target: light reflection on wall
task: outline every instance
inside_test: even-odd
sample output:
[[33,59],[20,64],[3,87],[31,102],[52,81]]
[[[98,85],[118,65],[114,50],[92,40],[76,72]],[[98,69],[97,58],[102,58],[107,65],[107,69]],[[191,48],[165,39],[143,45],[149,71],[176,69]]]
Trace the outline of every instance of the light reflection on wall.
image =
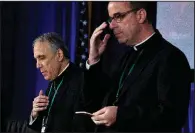
[[177,47],[182,51],[183,51],[189,61],[190,67],[194,69],[194,2],[157,2],[157,21],[156,26],[159,30],[163,36],[165,38],[170,42]]

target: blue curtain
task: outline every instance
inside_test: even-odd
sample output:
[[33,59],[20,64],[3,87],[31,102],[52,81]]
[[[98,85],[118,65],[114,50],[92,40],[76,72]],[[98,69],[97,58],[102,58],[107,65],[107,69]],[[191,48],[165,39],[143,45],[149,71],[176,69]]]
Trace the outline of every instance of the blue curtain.
[[188,117],[187,121],[188,119],[188,125],[187,123],[188,127],[187,125],[188,129],[188,132],[193,133],[195,132],[195,114],[194,116],[195,110],[195,94],[194,87],[194,83],[192,83],[191,88],[191,94],[190,92],[191,96],[190,94],[191,99],[190,97],[189,109],[188,113]]
[[183,128],[182,131],[184,133],[188,132],[189,133],[194,133],[195,131],[195,113],[194,115],[195,111],[195,94],[194,87],[194,83],[191,84],[190,99],[188,111],[188,116],[186,122],[186,123]]
[[[79,6],[78,2],[40,2],[36,3],[32,6],[32,2],[27,2],[28,8],[29,13],[28,22],[30,22],[29,27],[29,37],[32,37],[32,30],[36,29],[36,31],[34,31],[34,35],[39,35],[43,33],[49,32],[53,32],[53,31],[58,33],[62,36],[65,43],[69,48],[70,56],[71,61],[74,62],[75,58],[75,49],[77,42],[77,33],[78,33],[76,29],[78,29],[79,10]],[[35,88],[36,92],[37,95],[40,90],[41,89],[45,90],[47,86],[47,81],[45,81],[39,71],[37,69],[36,74],[36,84]],[[32,39],[34,38],[29,38],[30,43],[29,41],[30,46],[32,43]],[[35,7],[37,11],[35,13],[34,11]],[[37,25],[33,24],[37,22]]]

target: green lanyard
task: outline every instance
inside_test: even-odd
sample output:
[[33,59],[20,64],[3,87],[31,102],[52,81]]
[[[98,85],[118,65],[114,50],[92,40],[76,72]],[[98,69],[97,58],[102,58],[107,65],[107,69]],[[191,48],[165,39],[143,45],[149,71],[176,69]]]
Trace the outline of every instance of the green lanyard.
[[128,65],[126,65],[124,70],[123,71],[119,81],[119,87],[116,94],[116,99],[113,104],[114,106],[118,101],[119,93],[124,84],[124,83],[127,78],[132,72],[135,66],[143,52],[143,48],[142,50],[137,57],[133,64],[129,70],[128,74],[123,81],[122,83],[122,80],[124,76],[125,70]]
[[[55,91],[54,95],[52,99],[51,104],[49,107],[48,112],[48,116],[50,112],[52,106],[57,93],[60,87],[63,82],[64,76],[61,81],[57,87],[57,89]],[[52,89],[53,83],[52,84],[50,88],[50,90],[48,96],[49,97]]]

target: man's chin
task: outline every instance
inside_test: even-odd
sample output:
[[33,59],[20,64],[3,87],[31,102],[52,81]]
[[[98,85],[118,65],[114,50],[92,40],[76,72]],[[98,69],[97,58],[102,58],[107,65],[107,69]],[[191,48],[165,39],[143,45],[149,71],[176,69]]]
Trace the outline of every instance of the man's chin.
[[125,44],[129,41],[126,39],[121,39],[123,38],[120,39],[119,37],[118,42],[121,44]]
[[44,76],[44,79],[46,80],[50,80],[52,79],[47,76]]

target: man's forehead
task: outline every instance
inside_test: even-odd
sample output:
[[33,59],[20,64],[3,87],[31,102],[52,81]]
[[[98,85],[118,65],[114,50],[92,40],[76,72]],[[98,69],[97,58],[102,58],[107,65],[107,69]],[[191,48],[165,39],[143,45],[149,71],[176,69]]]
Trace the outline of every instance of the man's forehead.
[[109,2],[108,7],[108,11],[110,16],[114,15],[112,14],[123,12],[128,10],[129,8],[130,10],[129,2]]
[[43,42],[37,41],[39,42],[35,42],[34,45],[34,51],[48,51],[50,47],[48,43],[49,42]]
[[37,41],[34,43],[34,47],[48,47],[49,45],[47,41]]
[[50,51],[50,50],[49,46],[47,42],[35,42],[33,50],[34,50],[34,56],[36,57],[41,55],[45,55],[46,53]]
[[122,2],[123,1],[119,2],[109,2],[108,7],[108,8],[112,7],[117,8],[122,8],[120,9],[125,8],[130,8],[130,2],[124,2],[126,1]]

